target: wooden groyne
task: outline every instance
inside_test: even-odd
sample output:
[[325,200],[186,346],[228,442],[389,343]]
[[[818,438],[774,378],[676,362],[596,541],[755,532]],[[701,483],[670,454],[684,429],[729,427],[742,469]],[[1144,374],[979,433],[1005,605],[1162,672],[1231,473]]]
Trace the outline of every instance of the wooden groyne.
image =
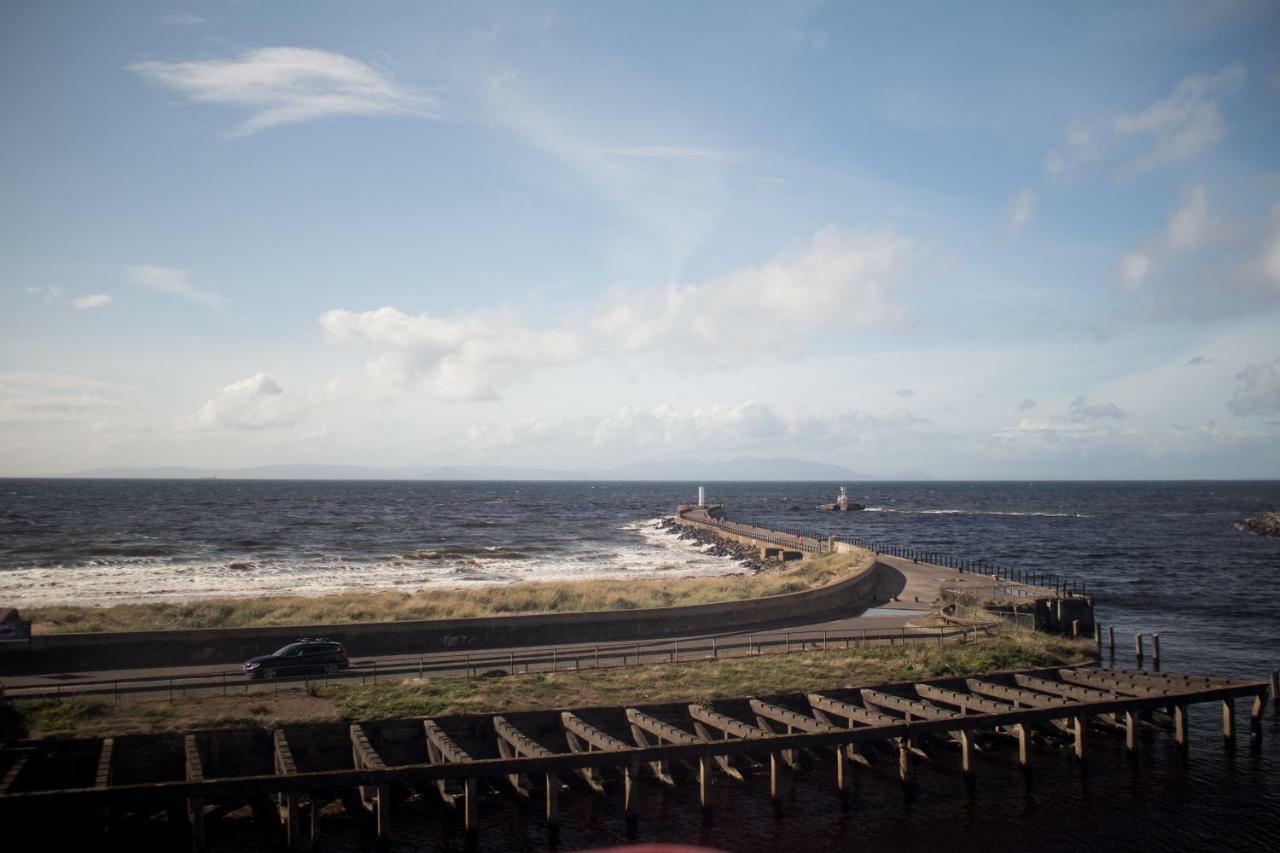
[[1121,742],[1132,755],[1139,749],[1139,728],[1167,730],[1181,751],[1189,749],[1187,708],[1208,702],[1221,705],[1223,738],[1235,743],[1237,702],[1247,701],[1250,745],[1259,749],[1268,682],[1088,667],[1007,672],[683,705],[634,706],[292,726],[15,743],[0,750],[0,817],[7,833],[45,821],[36,835],[47,838],[61,826],[113,828],[123,815],[166,816],[170,824],[186,826],[193,849],[205,850],[209,819],[249,804],[256,819],[278,829],[287,849],[316,844],[316,809],[338,800],[384,842],[394,830],[394,811],[410,792],[424,794],[460,816],[468,833],[478,832],[483,792],[493,788],[536,800],[552,828],[559,824],[561,796],[620,796],[628,820],[638,820],[637,784],[697,785],[699,807],[708,812],[715,806],[715,786],[739,784],[752,772],[767,772],[770,795],[780,809],[787,775],[805,767],[804,753],[835,751],[833,790],[840,808],[849,806],[851,775],[876,762],[890,761],[908,794],[916,787],[914,763],[941,744],[960,751],[961,778],[970,785],[976,772],[971,756],[980,743],[1004,739],[1013,751],[1009,767],[1031,768],[1035,749],[1066,745],[1079,761],[1086,761],[1094,734]]

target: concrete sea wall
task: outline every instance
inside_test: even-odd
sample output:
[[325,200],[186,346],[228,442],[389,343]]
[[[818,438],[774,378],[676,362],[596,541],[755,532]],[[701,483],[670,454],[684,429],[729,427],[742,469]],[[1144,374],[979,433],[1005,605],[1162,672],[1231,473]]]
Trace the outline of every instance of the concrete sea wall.
[[351,655],[362,657],[515,646],[649,639],[692,632],[718,631],[870,605],[874,593],[876,576],[875,562],[870,556],[848,577],[815,589],[773,596],[707,604],[633,610],[551,613],[458,619],[249,628],[50,635],[0,643],[0,674],[211,664],[235,664],[305,636],[327,636],[343,642]]

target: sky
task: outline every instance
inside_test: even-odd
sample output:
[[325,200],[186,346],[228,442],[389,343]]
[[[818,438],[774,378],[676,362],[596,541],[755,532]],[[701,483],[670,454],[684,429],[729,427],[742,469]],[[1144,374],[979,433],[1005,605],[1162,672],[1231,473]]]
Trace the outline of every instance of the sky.
[[644,460],[787,456],[837,463],[871,475],[919,470],[943,479],[1280,478],[1280,5],[1265,2],[1012,4],[752,2],[531,2],[0,3],[0,477],[126,466],[240,467],[266,464],[497,465],[593,470]]

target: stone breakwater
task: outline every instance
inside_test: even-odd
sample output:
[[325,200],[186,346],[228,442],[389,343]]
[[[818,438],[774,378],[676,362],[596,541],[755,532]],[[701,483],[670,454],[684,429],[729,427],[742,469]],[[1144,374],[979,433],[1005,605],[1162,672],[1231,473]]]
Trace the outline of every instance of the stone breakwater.
[[679,539],[696,542],[707,547],[704,552],[710,555],[729,558],[737,561],[752,571],[757,572],[765,568],[767,564],[777,564],[776,560],[761,560],[759,548],[722,538],[711,532],[697,528],[679,524],[672,518],[668,517],[661,520],[659,527]]
[[1241,529],[1258,535],[1280,537],[1280,512],[1276,511],[1262,513],[1246,520],[1236,525]]

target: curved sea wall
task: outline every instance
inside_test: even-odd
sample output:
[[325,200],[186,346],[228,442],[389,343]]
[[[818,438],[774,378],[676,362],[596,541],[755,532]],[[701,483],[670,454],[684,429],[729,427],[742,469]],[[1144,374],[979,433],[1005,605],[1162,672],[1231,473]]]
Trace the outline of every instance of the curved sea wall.
[[248,628],[49,635],[0,643],[0,674],[11,674],[140,667],[238,663],[303,636],[327,636],[343,642],[354,657],[426,653],[517,646],[648,639],[694,632],[724,630],[870,605],[875,591],[876,563],[871,554],[850,576],[815,589],[753,599],[661,608],[569,613],[551,613],[457,619]]

